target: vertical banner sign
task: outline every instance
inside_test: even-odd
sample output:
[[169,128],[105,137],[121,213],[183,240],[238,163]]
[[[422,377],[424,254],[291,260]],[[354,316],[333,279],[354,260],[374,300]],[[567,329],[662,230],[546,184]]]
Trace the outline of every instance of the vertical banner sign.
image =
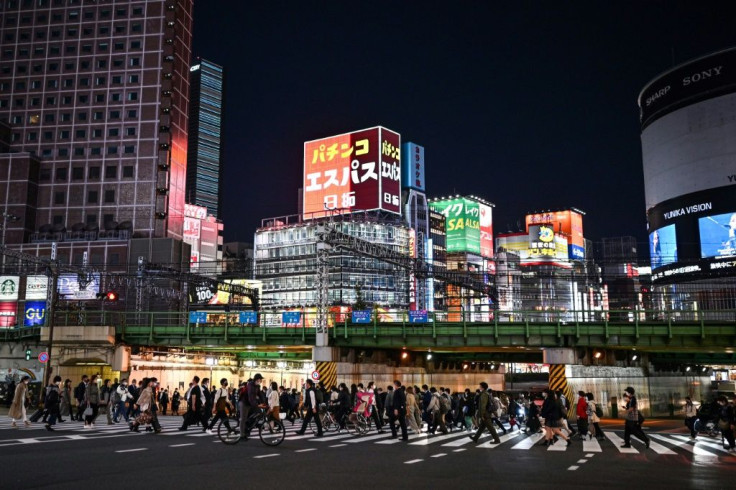
[[483,204],[479,204],[480,226],[480,255],[491,259],[494,255],[493,227],[492,224],[492,207]]
[[401,143],[399,134],[384,128],[380,128],[381,140],[381,200],[380,208],[384,210],[396,213],[401,215],[401,165],[400,161],[401,157]]
[[425,190],[425,176],[424,147],[408,142],[401,145],[402,188],[414,189],[424,193]]
[[399,134],[377,127],[320,139],[304,143],[303,211],[305,220],[322,217],[332,213],[343,214],[352,212],[381,209],[400,214],[400,138]]
[[[417,287],[416,278],[412,269],[409,276],[409,310],[417,310]],[[416,249],[417,245],[416,240],[416,231],[413,229],[409,229],[409,254],[410,258],[417,258]]]

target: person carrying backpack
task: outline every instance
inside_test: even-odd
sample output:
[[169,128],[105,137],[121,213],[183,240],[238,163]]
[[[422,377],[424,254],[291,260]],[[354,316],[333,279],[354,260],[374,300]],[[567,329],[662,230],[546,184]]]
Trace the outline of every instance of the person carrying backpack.
[[47,423],[45,424],[45,428],[49,431],[53,431],[52,426],[56,424],[57,417],[60,417],[60,403],[61,399],[60,392],[60,385],[62,378],[58,375],[54,377],[53,381],[46,389],[46,393],[44,405],[49,415]]
[[477,444],[484,430],[488,430],[490,432],[493,439],[493,444],[500,444],[500,439],[493,425],[493,420],[494,413],[491,395],[486,382],[480,382],[480,392],[477,406],[478,408],[478,431],[469,437]]
[[603,415],[601,405],[594,402],[594,395],[591,393],[587,393],[586,397],[588,401],[587,412],[589,425],[588,425],[591,439],[594,437],[599,440],[606,439],[599,425],[600,419]]

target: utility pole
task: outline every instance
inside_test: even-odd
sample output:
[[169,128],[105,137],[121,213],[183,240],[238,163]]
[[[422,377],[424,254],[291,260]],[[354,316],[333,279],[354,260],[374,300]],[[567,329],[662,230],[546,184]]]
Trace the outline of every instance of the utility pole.
[[49,330],[49,338],[47,346],[48,355],[48,359],[45,365],[44,381],[42,391],[49,383],[50,377],[52,370],[51,364],[54,359],[52,352],[53,346],[53,340],[55,320],[55,314],[54,309],[57,298],[56,284],[58,277],[57,248],[57,243],[53,241],[51,249],[51,259],[47,267],[47,275],[48,279],[47,286],[47,312],[46,316]]

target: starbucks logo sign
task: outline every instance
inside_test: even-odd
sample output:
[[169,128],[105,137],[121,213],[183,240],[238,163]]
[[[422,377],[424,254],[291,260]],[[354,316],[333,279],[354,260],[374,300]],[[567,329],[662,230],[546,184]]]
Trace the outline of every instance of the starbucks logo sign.
[[18,300],[18,291],[19,277],[15,276],[0,276],[0,299],[5,300]]

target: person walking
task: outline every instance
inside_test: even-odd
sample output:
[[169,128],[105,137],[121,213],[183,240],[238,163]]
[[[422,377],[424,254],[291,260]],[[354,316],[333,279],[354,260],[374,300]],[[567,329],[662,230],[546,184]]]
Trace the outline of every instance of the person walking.
[[177,430],[182,431],[186,431],[190,425],[194,425],[200,422],[202,409],[204,400],[202,391],[199,385],[200,378],[194,375],[191,388],[190,387],[188,397],[187,412],[184,414],[182,426]]
[[100,390],[97,383],[97,375],[93,375],[89,380],[89,382],[86,386],[85,392],[85,396],[83,401],[85,405],[84,416],[84,428],[94,428],[94,422],[98,414],[100,401]]
[[225,425],[228,434],[234,430],[230,425],[227,410],[234,408],[228,397],[228,381],[226,378],[222,378],[220,382],[220,386],[213,396],[213,417],[208,428],[209,431],[213,431],[216,423],[220,421]]
[[697,432],[695,428],[695,423],[697,419],[697,410],[690,397],[688,395],[684,408],[684,412],[685,416],[684,423],[686,427],[690,430],[691,439],[695,439],[697,435]]
[[410,386],[406,388],[406,418],[413,432],[417,435],[421,433],[421,429],[417,421],[422,419],[421,418],[417,419],[416,414],[419,410],[419,409],[413,387]]
[[378,397],[375,391],[375,383],[373,381],[369,382],[366,390],[371,396],[371,418],[375,424],[379,434],[384,433],[383,426],[383,422],[379,414]]
[[200,419],[202,426],[202,432],[206,432],[207,430],[209,420],[213,410],[213,394],[210,390],[209,383],[209,378],[203,378],[201,388],[203,398],[202,409],[200,413]]
[[650,440],[642,430],[640,423],[640,417],[638,407],[638,403],[635,395],[635,391],[633,387],[627,387],[624,393],[624,398],[627,404],[624,406],[625,414],[624,443],[621,447],[624,448],[631,448],[630,436],[632,435],[645,442],[646,448],[649,448]]
[[397,438],[397,429],[395,423],[397,420],[401,429],[402,437],[402,441],[408,441],[408,437],[406,421],[406,393],[399,380],[394,380],[394,393],[392,399],[392,409],[389,415],[389,421],[393,439]]
[[105,412],[107,421],[107,425],[112,425],[112,395],[113,391],[110,385],[110,379],[105,379],[102,386],[100,390],[100,402],[99,407]]
[[315,393],[314,383],[311,379],[307,379],[306,384],[306,390],[303,405],[306,411],[301,429],[294,434],[303,435],[311,420],[314,419],[317,429],[317,433],[316,437],[323,437],[322,425],[320,419],[317,415],[318,411],[317,401]]
[[72,410],[72,405],[71,401],[72,397],[71,379],[66,379],[60,393],[61,394],[60,407],[60,411],[59,422],[66,422],[62,417],[67,416],[71,418]]
[[171,407],[172,415],[177,416],[179,415],[179,409],[181,400],[181,396],[178,390],[178,388],[175,388],[175,390],[171,398]]
[[588,400],[585,391],[578,391],[578,400],[576,406],[576,414],[579,437],[584,440],[589,431],[588,404]]
[[53,431],[53,426],[55,425],[60,413],[60,406],[61,400],[60,389],[61,377],[57,375],[54,377],[53,381],[46,389],[46,395],[44,404],[45,408],[48,412],[48,419],[45,428],[49,431]]
[[566,441],[568,446],[571,444],[572,440],[569,436],[565,436],[562,432],[563,424],[562,422],[565,409],[565,405],[563,401],[557,397],[557,393],[549,389],[545,389],[543,392],[544,401],[541,412],[541,416],[545,421],[545,446],[553,445],[556,440],[554,436],[559,436]]
[[591,393],[587,393],[586,397],[588,401],[587,406],[587,413],[589,424],[590,435],[591,439],[594,437],[599,440],[606,439],[599,424],[600,420],[599,414],[602,415],[602,410],[599,410],[594,400],[594,395]]
[[162,415],[166,416],[167,408],[168,410],[169,400],[169,396],[168,389],[164,389],[161,394],[160,397],[160,402]]
[[729,404],[728,400],[725,396],[721,395],[716,400],[719,407],[717,427],[721,430],[722,436],[727,442],[728,446],[723,447],[733,451],[736,447],[736,442],[734,436],[734,426],[736,423],[736,417],[733,405]]
[[134,432],[139,432],[140,425],[150,425],[153,419],[152,412],[153,396],[150,379],[144,378],[141,382],[141,388],[138,392],[138,397],[134,407],[138,414],[134,421],[130,425],[130,430]]
[[280,422],[280,404],[279,389],[278,385],[275,381],[270,384],[270,390],[267,395],[267,402],[268,406],[267,415],[270,421],[271,427],[274,428],[274,422]]
[[77,412],[76,417],[73,417],[73,420],[80,421],[84,420],[82,415],[86,408],[84,401],[85,397],[86,389],[89,379],[87,375],[83,375],[79,384],[74,390],[74,396],[77,402]]
[[129,412],[130,404],[133,398],[133,396],[128,389],[127,379],[123,379],[116,389],[117,401],[113,417],[113,422],[118,423],[121,416],[125,419],[126,423],[130,423]]
[[30,381],[30,376],[23,376],[15,389],[14,396],[8,414],[12,420],[11,427],[16,428],[18,427],[15,421],[22,421],[26,427],[30,426],[31,424],[27,417],[26,406],[26,401],[29,396],[28,389],[28,385]]
[[480,388],[480,397],[477,405],[478,421],[478,429],[475,434],[468,436],[477,444],[484,430],[488,430],[492,436],[494,444],[498,444],[501,442],[497,433],[493,425],[493,411],[491,394],[489,391],[487,382],[482,382],[479,384]]

